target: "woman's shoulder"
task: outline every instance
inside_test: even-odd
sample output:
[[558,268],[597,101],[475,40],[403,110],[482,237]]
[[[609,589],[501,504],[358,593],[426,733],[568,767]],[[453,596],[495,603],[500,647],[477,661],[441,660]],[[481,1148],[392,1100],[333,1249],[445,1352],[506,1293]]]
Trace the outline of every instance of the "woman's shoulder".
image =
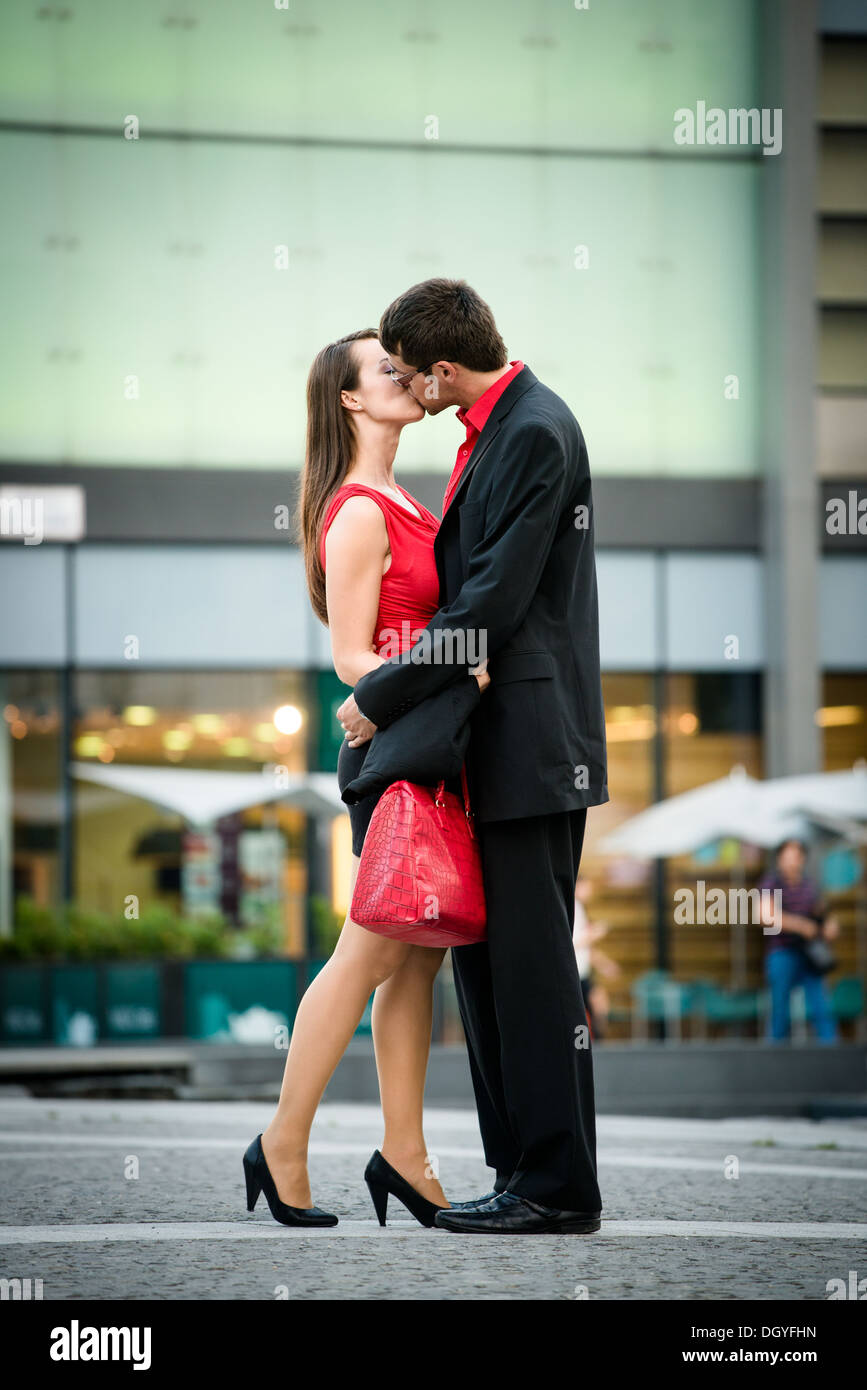
[[351,531],[355,535],[377,537],[387,528],[384,508],[380,507],[372,494],[374,490],[358,484],[349,484],[337,489],[327,508],[322,528],[321,547],[324,554],[326,536],[336,527],[336,535]]
[[328,506],[325,521],[326,528],[340,516],[345,523],[350,521],[355,523],[369,518],[371,524],[376,524],[383,519],[384,510],[372,494],[374,490],[370,489],[358,490],[361,485],[350,485],[349,487],[338,489]]

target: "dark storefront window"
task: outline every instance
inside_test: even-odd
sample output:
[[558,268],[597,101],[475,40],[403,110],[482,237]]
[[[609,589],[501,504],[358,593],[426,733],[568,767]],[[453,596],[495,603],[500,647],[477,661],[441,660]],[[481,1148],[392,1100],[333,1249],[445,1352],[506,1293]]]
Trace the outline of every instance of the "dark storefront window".
[[[860,983],[862,991],[867,983],[867,853],[864,848],[837,837],[825,836],[813,861],[812,870],[819,878],[823,892],[840,925],[840,934],[835,946],[841,979]],[[825,675],[823,681],[823,704],[817,717],[822,734],[824,771],[843,772],[867,764],[867,673],[834,673]]]
[[[760,673],[669,674],[665,679],[666,701],[664,724],[664,794],[669,797],[726,777],[739,768],[755,780],[763,777],[763,760]],[[764,850],[724,837],[692,853],[670,857],[665,864],[663,907],[669,943],[669,964],[673,975],[680,980],[707,979],[722,987],[758,987],[761,977],[764,941],[760,930],[746,926],[677,923],[674,918],[675,891],[684,887],[695,893],[700,880],[706,891],[752,886],[765,860]]]
[[46,671],[0,673],[0,705],[4,718],[0,731],[0,863],[3,875],[0,897],[4,917],[12,919],[15,899],[25,894],[43,907],[57,906],[61,898],[62,756],[58,674]]

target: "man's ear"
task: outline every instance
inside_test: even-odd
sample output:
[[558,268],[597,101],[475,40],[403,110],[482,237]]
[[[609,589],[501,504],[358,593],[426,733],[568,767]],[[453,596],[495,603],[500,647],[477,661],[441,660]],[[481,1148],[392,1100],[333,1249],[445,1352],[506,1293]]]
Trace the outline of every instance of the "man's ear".
[[442,376],[443,380],[451,385],[455,384],[460,370],[459,365],[448,361],[439,361],[432,364],[439,369]]

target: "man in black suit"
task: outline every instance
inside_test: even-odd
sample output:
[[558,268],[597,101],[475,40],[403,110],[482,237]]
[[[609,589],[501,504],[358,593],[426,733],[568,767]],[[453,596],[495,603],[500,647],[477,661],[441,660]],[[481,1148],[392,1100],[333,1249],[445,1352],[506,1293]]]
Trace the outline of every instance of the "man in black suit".
[[491,682],[473,717],[466,772],[480,835],[488,919],[487,942],[453,949],[453,964],[486,1158],[497,1174],[493,1194],[437,1213],[436,1225],[455,1231],[586,1233],[600,1228],[601,1198],[597,1181],[592,1051],[572,940],[574,900],[587,808],[608,801],[590,473],[583,435],[569,408],[520,361],[510,363],[489,306],[464,282],[436,279],[414,286],[387,308],[379,332],[392,374],[432,415],[455,404],[467,432],[450,481],[435,547],[442,605],[412,648],[365,675],[338,713],[350,740],[364,740],[486,658]]

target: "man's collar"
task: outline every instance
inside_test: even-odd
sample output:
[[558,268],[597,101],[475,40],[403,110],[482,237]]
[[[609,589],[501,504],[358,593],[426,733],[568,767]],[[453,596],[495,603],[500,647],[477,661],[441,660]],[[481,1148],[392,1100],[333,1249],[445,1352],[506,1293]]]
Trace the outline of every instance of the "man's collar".
[[457,409],[456,416],[461,423],[466,423],[478,432],[483,429],[496,403],[514,379],[525,369],[522,361],[516,359],[510,362],[510,370],[497,379],[470,407]]

